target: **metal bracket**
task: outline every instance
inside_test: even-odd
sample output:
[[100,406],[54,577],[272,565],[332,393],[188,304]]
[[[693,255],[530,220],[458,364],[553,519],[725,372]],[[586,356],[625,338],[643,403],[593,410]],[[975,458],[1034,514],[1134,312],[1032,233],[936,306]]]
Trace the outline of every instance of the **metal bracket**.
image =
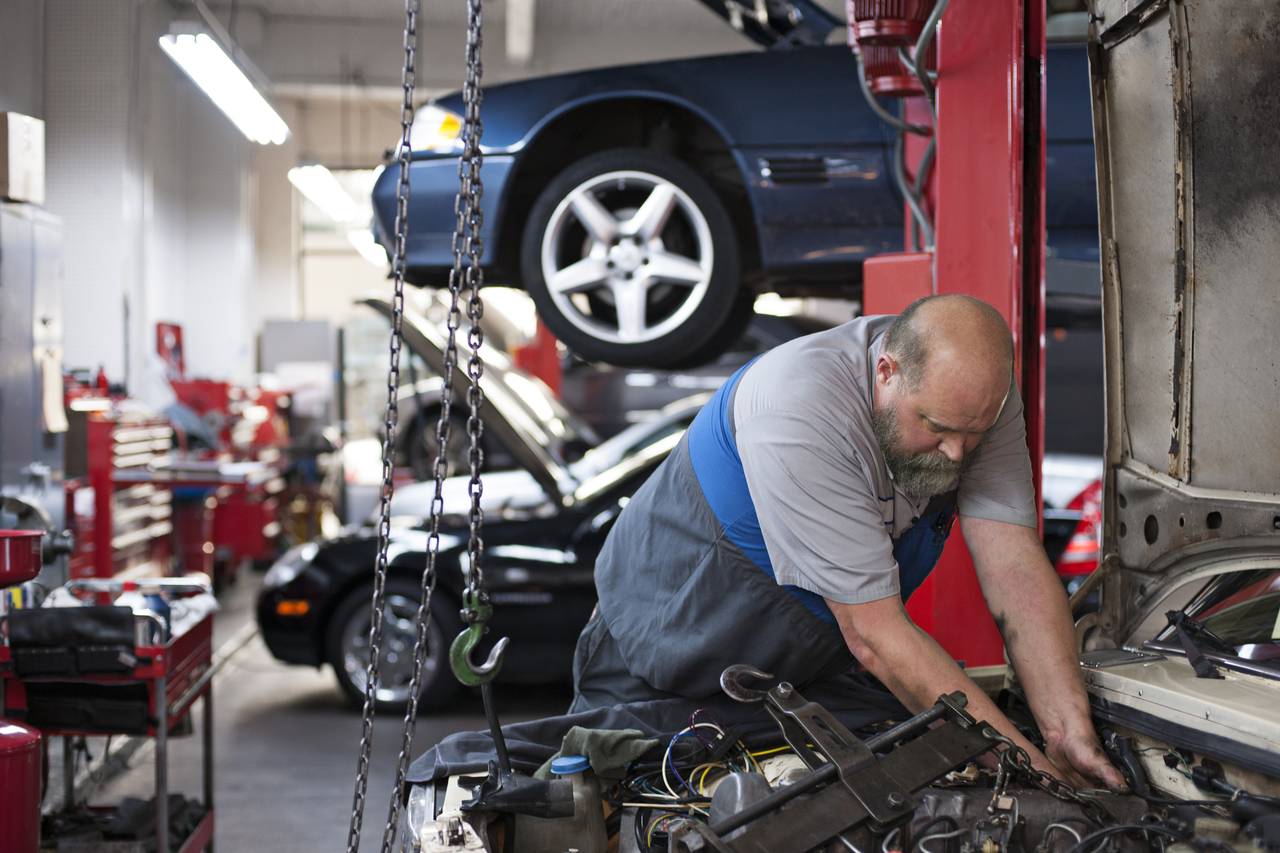
[[711,826],[690,820],[678,822],[672,829],[671,850],[677,853],[800,853],[813,849],[866,822],[882,828],[905,820],[915,808],[915,792],[995,745],[983,732],[987,724],[978,722],[964,710],[965,698],[961,692],[942,696],[933,707],[862,742],[822,706],[807,700],[786,681],[764,692],[744,685],[744,677],[769,678],[763,673],[736,666],[721,676],[727,692],[743,701],[755,701],[762,692],[765,707],[781,728],[784,736],[813,770],[809,775]]
[[836,766],[840,781],[863,807],[874,823],[880,826],[892,825],[915,810],[917,799],[899,787],[885,772],[869,747],[855,736],[825,708],[804,698],[788,683],[784,682],[771,689],[764,700],[766,709],[779,725],[786,740],[808,765],[815,770],[827,761]]

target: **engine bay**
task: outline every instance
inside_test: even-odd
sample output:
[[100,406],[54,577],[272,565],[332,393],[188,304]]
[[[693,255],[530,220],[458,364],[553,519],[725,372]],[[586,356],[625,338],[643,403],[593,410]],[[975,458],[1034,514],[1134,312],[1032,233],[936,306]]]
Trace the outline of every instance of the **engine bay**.
[[[855,853],[1000,853],[1011,850],[1050,853],[1256,851],[1280,849],[1280,787],[1273,776],[1231,761],[1232,746],[1221,739],[1217,756],[1176,736],[1168,737],[1115,703],[1103,703],[1095,718],[1109,756],[1125,775],[1129,793],[1076,789],[1033,767],[1027,753],[990,726],[966,713],[964,694],[943,695],[933,707],[902,722],[852,732],[824,708],[784,681],[765,689],[744,688],[745,677],[768,676],[746,667],[729,667],[721,681],[731,698],[760,705],[777,726],[774,732],[743,737],[705,708],[693,712],[687,726],[628,764],[620,775],[594,774],[586,757],[561,755],[548,782],[499,771],[495,762],[483,776],[456,776],[412,788],[406,813],[405,850],[420,853],[470,850],[497,853],[551,853],[601,851],[648,853],[849,851]],[[1016,691],[1005,690],[1001,704],[1035,742],[1035,732]]]

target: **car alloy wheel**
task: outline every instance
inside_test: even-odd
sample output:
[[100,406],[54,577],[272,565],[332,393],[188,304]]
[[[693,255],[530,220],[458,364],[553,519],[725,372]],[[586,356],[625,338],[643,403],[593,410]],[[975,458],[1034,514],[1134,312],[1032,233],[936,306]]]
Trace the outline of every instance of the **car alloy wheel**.
[[736,310],[745,298],[739,275],[738,238],[724,204],[710,184],[688,164],[666,154],[640,149],[613,149],[586,156],[549,181],[536,201],[526,224],[521,256],[522,282],[533,298],[543,321],[560,340],[579,356],[623,366],[671,367],[688,364],[691,357],[713,358],[728,326],[745,316]]
[[[685,323],[706,296],[715,255],[707,219],[684,191],[662,177],[639,171],[621,171],[602,174],[575,187],[556,208],[544,232],[541,257],[543,276],[553,301],[567,319],[592,336],[619,344],[645,343],[659,338]],[[592,308],[601,304],[612,307],[610,317]],[[586,233],[570,245],[579,231]],[[675,246],[667,247],[674,234]]]
[[[388,578],[385,592],[377,687],[373,693],[378,711],[400,711],[407,704],[412,673],[416,623],[420,593],[417,582],[401,578]],[[356,590],[338,607],[330,626],[330,660],[340,685],[354,705],[363,702],[370,651],[369,637],[371,588],[367,586]],[[427,708],[440,705],[452,698],[457,686],[448,667],[446,631],[455,626],[442,624],[441,619],[448,619],[452,608],[438,592],[432,599],[430,624],[427,636],[427,653],[421,676],[420,707]]]

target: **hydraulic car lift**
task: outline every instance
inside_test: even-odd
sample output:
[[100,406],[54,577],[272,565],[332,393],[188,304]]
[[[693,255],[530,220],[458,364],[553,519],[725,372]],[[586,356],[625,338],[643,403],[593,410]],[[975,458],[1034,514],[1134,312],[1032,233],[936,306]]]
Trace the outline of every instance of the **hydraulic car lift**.
[[[927,98],[907,98],[903,115],[908,123],[933,127],[935,152],[921,203],[933,224],[934,248],[879,256],[864,263],[863,306],[865,314],[897,313],[915,299],[930,294],[965,293],[994,305],[1010,325],[1017,350],[1016,372],[1025,410],[1027,435],[1038,507],[1043,454],[1044,210],[1044,110],[1045,4],[1036,0],[950,0],[937,31],[936,123]],[[913,595],[907,609],[914,622],[934,636],[953,657],[971,667],[1003,663],[1003,641],[985,605],[967,549],[960,535],[951,535],[937,569]],[[906,133],[907,172],[916,175],[926,151],[929,137]],[[851,2],[849,6],[892,6],[897,4]]]

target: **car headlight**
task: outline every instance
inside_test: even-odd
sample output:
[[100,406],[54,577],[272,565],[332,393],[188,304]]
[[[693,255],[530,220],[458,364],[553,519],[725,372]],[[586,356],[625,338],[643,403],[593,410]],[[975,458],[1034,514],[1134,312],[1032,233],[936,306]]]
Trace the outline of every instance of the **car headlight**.
[[447,153],[453,150],[462,130],[463,120],[461,116],[431,104],[428,104],[416,112],[410,134],[410,146],[413,151],[431,151],[439,153]]
[[318,551],[318,543],[310,542],[292,548],[285,552],[267,572],[263,580],[263,588],[269,589],[281,587],[289,583],[300,574],[313,559]]

